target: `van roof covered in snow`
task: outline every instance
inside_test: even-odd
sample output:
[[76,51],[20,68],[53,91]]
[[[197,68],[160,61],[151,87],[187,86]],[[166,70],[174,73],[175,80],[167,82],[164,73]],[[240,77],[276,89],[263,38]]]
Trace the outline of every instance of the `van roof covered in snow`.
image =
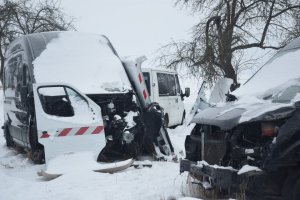
[[36,83],[43,83],[64,82],[74,86],[84,93],[89,94],[126,92],[132,88],[122,64],[116,52],[107,38],[101,35],[75,32],[46,32],[42,33],[37,33],[23,36],[13,42],[6,54],[8,56],[22,45],[27,53],[30,52],[29,63],[33,63],[33,72]]

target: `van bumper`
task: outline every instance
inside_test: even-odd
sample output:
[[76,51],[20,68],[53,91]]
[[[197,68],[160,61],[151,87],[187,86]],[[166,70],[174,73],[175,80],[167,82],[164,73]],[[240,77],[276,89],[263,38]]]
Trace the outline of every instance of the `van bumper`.
[[195,162],[184,159],[180,161],[180,173],[182,173],[186,171],[188,172],[194,177],[200,180],[201,177],[206,177],[210,179],[210,182],[212,187],[216,187],[222,189],[235,188],[237,187],[251,176],[258,176],[263,174],[263,172],[261,171],[253,171],[239,175],[237,174],[239,170],[232,169],[225,167],[218,167],[206,164],[198,164]]

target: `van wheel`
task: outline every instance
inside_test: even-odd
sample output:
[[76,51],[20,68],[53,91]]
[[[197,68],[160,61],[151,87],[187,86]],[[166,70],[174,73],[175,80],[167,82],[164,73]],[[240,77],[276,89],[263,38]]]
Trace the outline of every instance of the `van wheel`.
[[36,150],[32,150],[32,153],[31,157],[32,161],[36,164],[43,164],[45,163],[45,159],[44,150],[42,149],[38,149]]
[[169,119],[167,113],[164,117],[164,125],[167,129],[169,124]]
[[4,134],[6,142],[7,147],[14,147],[14,142],[11,135],[10,134],[9,129],[7,123],[5,123],[4,128]]
[[288,177],[287,177],[285,182],[283,186],[282,193],[282,199],[285,200],[283,199],[295,200],[299,200],[300,198],[300,190],[299,192],[300,184],[300,172],[299,168],[300,166],[299,166],[295,168],[297,170],[290,170]]
[[184,110],[182,117],[182,120],[180,125],[183,125],[186,114]]
[[30,136],[29,136],[31,151],[31,160],[36,164],[44,164],[45,162],[44,147],[38,141],[37,130],[35,125],[36,123],[35,118],[33,118],[30,122],[30,128],[29,126],[30,132]]

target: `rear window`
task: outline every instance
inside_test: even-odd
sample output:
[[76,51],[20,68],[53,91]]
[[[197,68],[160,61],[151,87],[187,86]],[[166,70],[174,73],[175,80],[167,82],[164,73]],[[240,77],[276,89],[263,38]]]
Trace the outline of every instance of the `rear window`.
[[176,85],[175,76],[173,74],[157,73],[158,86],[159,92],[159,96],[176,96]]

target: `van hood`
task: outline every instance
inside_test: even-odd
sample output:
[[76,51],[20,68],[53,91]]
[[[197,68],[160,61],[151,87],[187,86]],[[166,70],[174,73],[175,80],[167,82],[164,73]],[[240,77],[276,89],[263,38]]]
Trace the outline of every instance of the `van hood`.
[[221,107],[214,107],[208,108],[202,111],[195,116],[191,122],[201,124],[218,126],[223,130],[227,130],[231,129],[240,124],[248,122],[263,121],[267,121],[285,118],[291,115],[296,109],[294,103],[288,103],[290,104],[282,103],[260,102],[251,104],[235,103],[228,103]]
[[[101,35],[72,32],[56,32],[57,35],[47,42],[46,47],[33,62],[34,78],[36,83],[59,82],[67,83],[75,86],[82,92],[86,94],[117,93],[126,93],[131,89],[131,85],[121,61],[106,37]],[[46,39],[47,33],[42,33]]]

